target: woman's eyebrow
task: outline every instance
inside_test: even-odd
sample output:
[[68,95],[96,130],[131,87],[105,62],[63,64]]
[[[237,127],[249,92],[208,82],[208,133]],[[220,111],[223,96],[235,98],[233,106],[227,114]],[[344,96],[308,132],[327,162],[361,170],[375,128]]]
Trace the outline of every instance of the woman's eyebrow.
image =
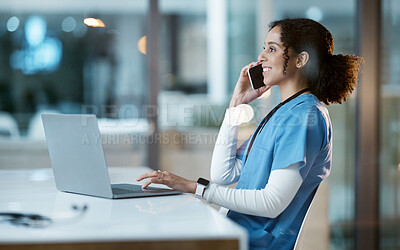
[[[282,48],[281,45],[278,44],[278,43],[270,41],[271,42],[268,42],[269,45],[274,44],[281,48]],[[265,44],[265,43],[264,42],[264,44]]]

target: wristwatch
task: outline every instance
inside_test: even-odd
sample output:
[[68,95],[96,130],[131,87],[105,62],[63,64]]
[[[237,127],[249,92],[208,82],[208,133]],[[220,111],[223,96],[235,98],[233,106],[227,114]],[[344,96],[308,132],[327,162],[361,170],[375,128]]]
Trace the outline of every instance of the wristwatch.
[[203,197],[204,192],[207,187],[208,187],[210,183],[211,182],[203,178],[199,178],[197,181],[197,185],[195,194],[196,196],[201,198],[202,197]]

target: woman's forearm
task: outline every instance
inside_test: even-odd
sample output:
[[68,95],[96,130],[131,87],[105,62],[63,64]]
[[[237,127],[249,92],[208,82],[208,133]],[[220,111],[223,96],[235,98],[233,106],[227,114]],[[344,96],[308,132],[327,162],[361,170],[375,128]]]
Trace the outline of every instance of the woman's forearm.
[[284,211],[293,199],[300,187],[303,181],[298,169],[298,164],[294,164],[286,168],[272,171],[268,183],[263,190],[252,190],[236,189],[218,186],[217,184],[211,184],[209,188],[207,188],[204,194],[204,199],[211,203],[224,207],[230,210],[246,214],[265,217],[274,218]]
[[236,182],[239,178],[242,164],[241,160],[236,158],[237,142],[238,142],[237,138],[239,129],[239,126],[233,126],[229,124],[230,112],[230,108],[226,112],[225,117],[220,129],[214,149],[211,164],[211,168],[210,172],[211,180],[216,183],[222,185],[228,185]]

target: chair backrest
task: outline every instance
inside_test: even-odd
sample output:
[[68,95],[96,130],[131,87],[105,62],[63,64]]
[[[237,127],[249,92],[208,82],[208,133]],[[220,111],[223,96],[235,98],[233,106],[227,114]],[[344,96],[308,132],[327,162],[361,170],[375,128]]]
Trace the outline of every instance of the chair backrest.
[[[316,197],[317,192],[319,188],[319,186],[317,186],[313,192],[313,197],[311,202],[304,217],[298,234],[296,240],[295,245],[293,249],[295,250],[299,248],[300,247],[303,236],[304,230],[303,232],[303,228],[309,213],[314,202]],[[224,216],[226,216],[229,211],[230,210],[224,207],[220,207],[219,212],[221,214]]]
[[313,192],[313,197],[311,202],[303,219],[303,221],[300,228],[299,232],[296,239],[295,245],[293,249],[295,250],[299,248],[303,237],[303,228],[309,213],[312,206],[315,200],[316,196],[319,186],[317,186]]

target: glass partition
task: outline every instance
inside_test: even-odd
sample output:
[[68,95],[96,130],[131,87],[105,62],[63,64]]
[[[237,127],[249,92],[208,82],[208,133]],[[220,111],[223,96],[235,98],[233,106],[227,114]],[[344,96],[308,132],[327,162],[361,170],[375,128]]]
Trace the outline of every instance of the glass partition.
[[[41,0],[35,0],[26,4],[22,1],[15,1],[11,4],[4,1],[0,2],[0,132],[0,166],[7,168],[27,168],[50,167],[43,129],[40,117],[41,113],[94,114],[99,118],[99,126],[104,136],[103,140],[106,152],[115,151],[107,155],[107,160],[112,165],[129,165],[141,163],[141,155],[129,154],[134,148],[143,155],[144,146],[134,142],[141,134],[146,133],[146,111],[142,108],[146,104],[147,92],[147,63],[145,45],[147,26],[147,0],[135,1],[128,5],[121,2],[113,3],[106,1],[93,3],[70,1],[54,4]],[[122,139],[128,139],[129,143],[122,147],[117,148],[109,146],[118,144]],[[115,122],[114,119],[124,119],[125,123]]]
[[400,41],[400,2],[393,0],[384,0],[382,3],[382,21],[381,66],[381,70],[380,123],[380,188],[380,249],[400,249],[400,149],[399,145],[400,139],[400,70],[399,66],[400,58],[400,49],[398,45]]

